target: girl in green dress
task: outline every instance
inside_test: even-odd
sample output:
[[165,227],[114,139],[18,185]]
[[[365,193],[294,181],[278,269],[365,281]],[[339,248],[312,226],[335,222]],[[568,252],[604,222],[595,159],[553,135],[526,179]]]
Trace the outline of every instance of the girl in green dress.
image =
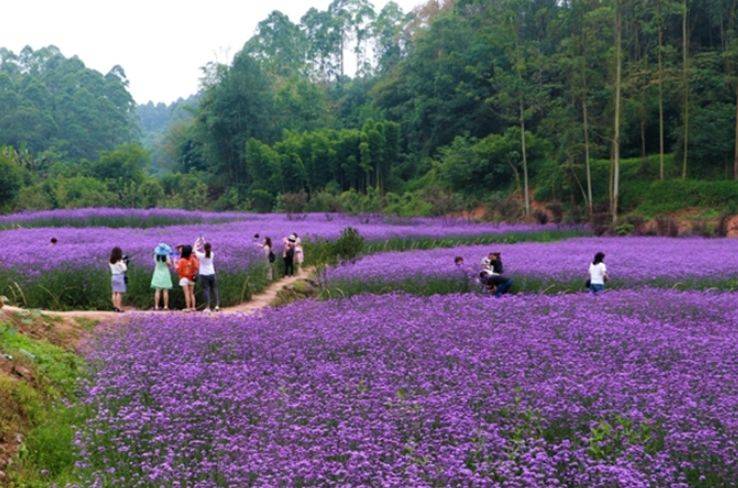
[[163,310],[169,310],[169,291],[173,286],[170,270],[172,262],[166,250],[160,244],[155,251],[155,267],[151,283],[151,287],[155,290],[154,297],[155,302],[154,306],[154,310],[159,310],[160,299],[163,299]]

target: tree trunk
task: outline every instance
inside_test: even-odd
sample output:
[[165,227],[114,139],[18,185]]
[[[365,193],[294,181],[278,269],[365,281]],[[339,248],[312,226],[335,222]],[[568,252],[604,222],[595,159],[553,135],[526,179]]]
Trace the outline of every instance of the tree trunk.
[[524,107],[522,102],[520,102],[520,116],[521,138],[521,143],[523,166],[523,177],[524,195],[525,215],[527,218],[530,214],[529,182],[528,177],[527,153],[525,129]]
[[683,95],[683,150],[682,173],[682,179],[686,179],[687,175],[688,152],[689,140],[689,95],[688,72],[688,37],[687,18],[688,20],[687,0],[683,0],[682,37],[683,35],[683,66],[682,73]]
[[664,110],[663,87],[663,63],[662,59],[663,43],[663,30],[660,26],[658,37],[659,44],[658,49],[658,81],[659,93],[658,97],[659,111],[659,176],[660,180],[664,180],[665,176],[664,157],[665,150],[664,129]]
[[617,223],[618,215],[620,156],[620,135],[621,101],[622,55],[622,16],[621,7],[618,1],[616,8],[615,30],[616,34],[615,47],[616,64],[615,97],[614,132],[613,138],[612,195],[612,201],[611,210],[613,223]]
[[585,158],[586,183],[587,189],[586,196],[589,216],[592,217],[593,213],[593,206],[592,183],[591,174],[590,155],[589,127],[587,102],[585,97],[583,97],[582,105],[583,117],[584,140]]

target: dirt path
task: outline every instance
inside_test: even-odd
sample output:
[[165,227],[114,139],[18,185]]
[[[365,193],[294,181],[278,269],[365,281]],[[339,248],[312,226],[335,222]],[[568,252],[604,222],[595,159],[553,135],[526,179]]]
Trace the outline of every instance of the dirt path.
[[287,277],[273,283],[261,293],[252,297],[252,300],[235,306],[222,309],[223,313],[242,313],[249,314],[270,306],[274,301],[281,290],[290,286],[302,279],[307,279],[314,269],[310,268],[307,269],[301,268],[299,273],[295,276]]
[[[286,277],[274,282],[259,294],[253,296],[250,301],[231,307],[223,308],[220,313],[225,313],[232,314],[236,313],[243,314],[250,314],[262,309],[270,306],[281,290],[292,285],[302,279],[308,278],[313,269],[309,268],[301,269],[298,275],[290,277]],[[121,317],[120,313],[104,311],[65,311],[37,310],[44,315],[66,319],[84,319],[103,322],[101,321],[113,320]],[[27,312],[31,310],[17,307],[5,306],[2,310],[10,312]],[[126,312],[141,314],[158,314],[163,312],[147,311],[138,311],[130,309]]]

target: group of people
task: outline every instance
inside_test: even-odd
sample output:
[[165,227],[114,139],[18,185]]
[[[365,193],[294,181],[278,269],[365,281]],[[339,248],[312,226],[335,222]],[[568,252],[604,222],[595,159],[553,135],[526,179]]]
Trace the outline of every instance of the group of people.
[[[193,245],[180,245],[173,249],[167,244],[161,243],[156,246],[153,253],[154,269],[151,281],[151,287],[154,291],[154,310],[169,310],[169,291],[173,288],[172,271],[176,273],[185,298],[185,311],[196,311],[195,286],[198,280],[204,291],[206,304],[205,312],[218,311],[221,307],[214,263],[214,252],[210,243],[199,237]],[[128,280],[127,275],[129,260],[120,247],[115,247],[111,252],[109,260],[111,275],[112,299],[113,309],[117,312],[123,312],[123,296],[127,291]]]
[[504,275],[505,272],[500,252],[491,252],[480,261],[481,270],[478,274],[465,265],[464,257],[459,256],[455,256],[454,263],[466,279],[473,279],[488,291],[498,298],[508,292],[513,283],[512,279]]
[[[512,279],[506,276],[500,252],[491,252],[481,260],[481,271],[477,273],[466,266],[463,256],[456,256],[454,260],[455,265],[465,279],[472,279],[496,297],[500,297],[509,291],[513,283]],[[589,266],[589,278],[585,285],[594,295],[604,291],[606,283],[609,279],[604,261],[606,255],[602,252],[598,252]]]
[[[298,272],[304,261],[304,252],[302,242],[297,233],[293,233],[283,238],[282,243],[282,258],[284,265],[284,272],[285,276],[293,276]],[[257,249],[261,250],[268,264],[267,271],[267,280],[271,282],[274,278],[274,266],[276,262],[276,255],[273,249],[273,243],[271,238],[267,237],[262,240],[258,233],[253,236],[253,242]]]
[[[173,249],[167,244],[159,243],[153,251],[154,269],[150,285],[154,292],[154,310],[169,310],[169,292],[173,288],[172,271],[177,276],[185,298],[185,311],[189,312],[197,310],[195,287],[197,283],[203,288],[205,301],[205,312],[220,311],[220,299],[214,263],[214,255],[212,244],[199,236],[193,245],[179,245]],[[111,273],[112,301],[113,310],[123,312],[123,295],[127,292],[128,284],[127,275],[129,260],[120,247],[114,247],[110,254],[109,265]],[[293,276],[305,260],[302,242],[295,232],[284,238],[282,255],[286,276]],[[274,280],[274,267],[276,259],[271,238],[266,237],[262,240],[259,234],[254,234],[254,243],[267,261],[267,281]],[[56,245],[56,239],[52,238],[52,245]]]

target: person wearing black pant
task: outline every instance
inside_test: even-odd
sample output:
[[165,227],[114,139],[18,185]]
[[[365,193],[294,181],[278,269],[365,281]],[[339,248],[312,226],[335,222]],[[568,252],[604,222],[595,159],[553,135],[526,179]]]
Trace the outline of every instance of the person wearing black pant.
[[290,238],[287,243],[284,255],[285,272],[285,276],[293,276],[294,274],[295,243],[294,239]]
[[503,276],[504,268],[501,258],[501,253],[495,252],[489,255],[490,264],[492,269],[492,274],[491,279],[495,289],[495,297],[499,298],[509,290],[513,283],[511,279]]

